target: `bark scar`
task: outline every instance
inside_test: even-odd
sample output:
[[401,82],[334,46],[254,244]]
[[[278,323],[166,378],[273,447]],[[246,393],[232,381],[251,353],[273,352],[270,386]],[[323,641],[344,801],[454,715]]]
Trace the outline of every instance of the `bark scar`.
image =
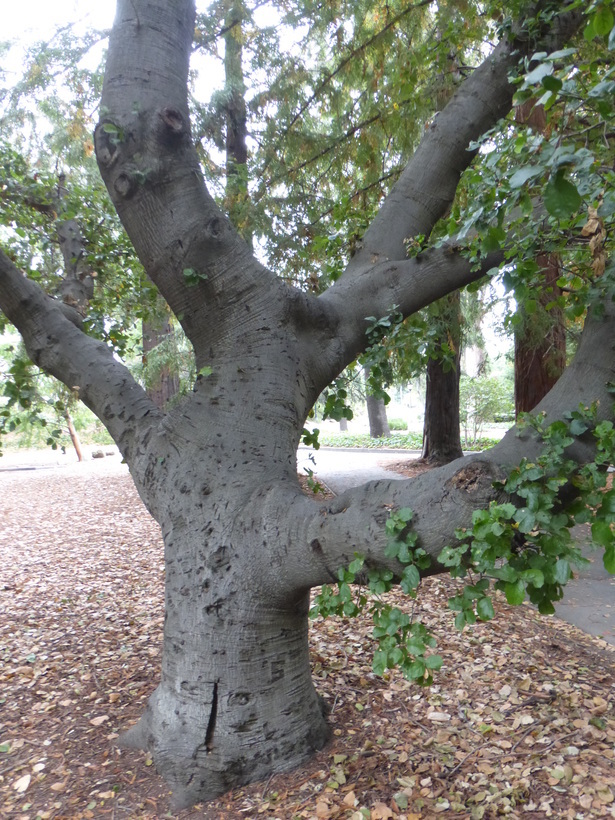
[[210,714],[206,732],[205,742],[205,746],[207,753],[210,753],[213,747],[213,738],[216,724],[218,703],[218,683],[216,680],[213,687],[212,701]]

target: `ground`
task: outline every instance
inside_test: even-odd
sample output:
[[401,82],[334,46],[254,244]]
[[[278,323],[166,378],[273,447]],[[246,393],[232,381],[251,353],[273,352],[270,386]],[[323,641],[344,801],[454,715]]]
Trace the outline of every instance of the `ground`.
[[460,634],[452,630],[452,615],[445,605],[454,583],[439,577],[425,583],[421,596],[421,617],[436,629],[444,665],[434,686],[424,691],[394,674],[384,681],[371,673],[370,625],[366,620],[315,622],[311,637],[314,678],[331,708],[332,743],[304,768],[233,792],[214,803],[173,815],[167,789],[145,753],[121,751],[113,744],[120,732],[137,719],[158,678],[163,592],[162,549],[158,530],[144,509],[124,468],[110,458],[64,469],[0,472],[0,814],[7,818],[250,818],[369,818],[544,818],[615,817],[615,655],[606,645],[555,619],[540,618],[528,605],[513,609],[498,599],[496,620]]

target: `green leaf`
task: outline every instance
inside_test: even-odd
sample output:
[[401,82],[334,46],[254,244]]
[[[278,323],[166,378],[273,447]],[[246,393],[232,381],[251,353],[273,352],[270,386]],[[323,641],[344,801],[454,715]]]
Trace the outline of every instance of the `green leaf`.
[[604,4],[597,9],[593,16],[592,21],[594,32],[599,36],[605,36],[609,34],[615,24],[615,20],[612,9],[606,4]]
[[541,168],[534,166],[524,166],[513,173],[509,181],[509,184],[512,189],[516,189],[521,187],[529,180],[537,176],[541,173]]
[[478,616],[481,620],[486,621],[490,620],[494,618],[495,614],[492,602],[489,597],[483,597],[478,600],[476,607]]
[[457,615],[454,622],[456,630],[462,631],[466,625],[466,619],[465,612],[461,610]]
[[525,587],[522,581],[519,580],[513,583],[504,583],[504,591],[507,601],[511,605],[520,605],[525,600]]
[[355,575],[362,569],[364,561],[362,557],[357,556],[349,565],[348,568],[349,572]]
[[442,656],[435,654],[424,657],[424,661],[426,668],[433,670],[437,670],[441,668],[443,663]]
[[542,82],[545,77],[553,73],[554,68],[552,62],[544,62],[540,64],[525,76],[524,81],[523,88],[526,88],[536,83]]
[[610,545],[612,546],[607,547],[604,554],[603,561],[605,569],[611,574],[615,574],[615,545]]
[[612,546],[614,537],[613,532],[609,523],[603,519],[598,519],[593,522],[591,527],[592,539],[595,544],[606,547]]
[[403,572],[400,584],[402,590],[408,594],[419,586],[420,582],[420,575],[418,569],[414,564],[407,565]]
[[558,171],[549,181],[545,189],[544,196],[544,203],[549,214],[559,219],[564,219],[569,217],[575,213],[581,205],[582,199],[575,185],[564,177],[564,172]]
[[563,585],[567,583],[570,579],[572,574],[569,562],[565,559],[559,559],[556,563],[553,576],[553,580],[557,583]]

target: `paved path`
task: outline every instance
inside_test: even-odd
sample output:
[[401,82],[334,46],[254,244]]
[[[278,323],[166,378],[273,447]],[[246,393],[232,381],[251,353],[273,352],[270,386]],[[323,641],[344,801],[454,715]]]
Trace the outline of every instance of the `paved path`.
[[[590,566],[580,571],[577,578],[567,584],[563,600],[556,605],[557,616],[589,634],[603,639],[615,647],[615,577],[607,572],[602,561],[602,553],[589,547],[589,532],[586,526],[575,529],[579,539],[584,541],[583,553],[591,562]],[[386,469],[386,464],[406,459],[410,460],[419,456],[418,452],[402,451],[345,450],[338,448],[322,448],[316,452],[300,447],[298,455],[298,464],[300,473],[306,467],[313,469],[316,476],[334,492],[339,493],[370,480],[379,479],[403,479],[402,475]],[[313,457],[313,463],[308,457],[310,453]]]

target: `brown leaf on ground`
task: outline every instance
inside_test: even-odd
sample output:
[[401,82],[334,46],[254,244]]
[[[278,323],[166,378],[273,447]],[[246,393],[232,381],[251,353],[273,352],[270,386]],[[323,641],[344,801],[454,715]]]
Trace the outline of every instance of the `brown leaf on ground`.
[[[496,597],[496,620],[456,634],[446,602],[456,583],[441,576],[424,582],[420,595],[421,617],[437,633],[444,664],[434,686],[424,691],[393,674],[383,680],[372,674],[369,619],[316,621],[310,631],[315,685],[330,704],[333,741],[304,768],[235,791],[213,803],[172,815],[168,790],[146,754],[116,748],[117,735],[137,719],[158,680],[163,609],[163,557],[159,530],[145,511],[124,468],[99,462],[58,471],[0,472],[0,816],[8,818],[210,818],[214,820],[316,818],[484,818],[585,818],[615,817],[615,657],[606,646],[558,620],[541,618],[528,606],[512,609]],[[405,607],[401,594],[393,593],[390,600]]]

